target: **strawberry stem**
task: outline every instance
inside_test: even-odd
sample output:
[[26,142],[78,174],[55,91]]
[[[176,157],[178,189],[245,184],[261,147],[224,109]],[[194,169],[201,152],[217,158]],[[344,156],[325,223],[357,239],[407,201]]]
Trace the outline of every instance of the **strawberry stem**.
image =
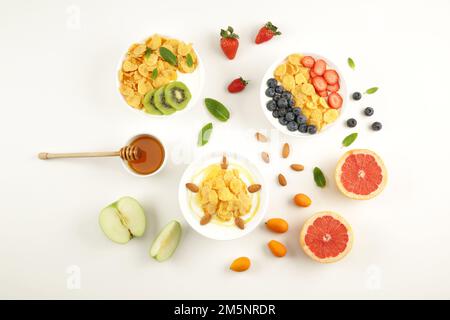
[[221,29],[220,34],[222,38],[231,38],[238,39],[239,37],[235,32],[234,34],[234,29],[230,26],[228,26],[227,30]]
[[265,24],[265,27],[271,31],[272,31],[273,35],[281,35],[281,33],[282,32],[278,31],[278,27],[274,25],[273,25],[270,21]]
[[249,80],[245,80],[241,77],[239,78],[242,83],[246,86],[249,82]]

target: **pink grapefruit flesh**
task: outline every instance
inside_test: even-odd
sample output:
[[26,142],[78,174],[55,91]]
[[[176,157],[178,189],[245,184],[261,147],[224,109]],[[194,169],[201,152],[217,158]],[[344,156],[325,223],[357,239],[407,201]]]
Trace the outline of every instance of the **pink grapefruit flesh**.
[[353,199],[364,200],[373,198],[383,190],[387,181],[387,172],[384,164],[380,157],[375,152],[368,150],[358,149],[346,152],[338,162],[336,169],[335,177],[336,183],[340,191],[345,195]]
[[353,241],[353,234],[350,226],[341,216],[336,213],[328,211],[317,213],[306,221],[300,233],[300,244],[305,253],[310,257],[315,260],[322,263],[331,263],[339,260],[346,256],[351,249]]

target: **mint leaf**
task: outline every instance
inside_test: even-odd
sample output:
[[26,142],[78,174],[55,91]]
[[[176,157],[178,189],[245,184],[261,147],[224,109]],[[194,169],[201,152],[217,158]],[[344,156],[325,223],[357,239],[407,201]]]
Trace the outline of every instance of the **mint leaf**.
[[320,168],[316,167],[315,167],[313,171],[314,180],[317,186],[321,188],[324,188],[326,185],[326,180],[324,175]]
[[378,91],[378,87],[373,87],[368,89],[364,92],[367,94],[372,94]]
[[193,65],[193,60],[191,54],[187,54],[186,59],[186,63],[188,67],[192,67]]
[[358,133],[353,133],[349,135],[343,139],[342,144],[344,147],[348,147],[349,146],[355,141],[358,136]]
[[156,68],[154,68],[152,72],[151,78],[154,80],[157,78],[158,74],[158,69]]
[[212,132],[213,127],[212,123],[208,123],[202,128],[199,134],[198,140],[198,144],[199,146],[203,146],[208,143],[209,140]]
[[355,66],[356,68],[354,60],[350,57],[347,59],[347,62],[349,66],[352,70],[355,70]]

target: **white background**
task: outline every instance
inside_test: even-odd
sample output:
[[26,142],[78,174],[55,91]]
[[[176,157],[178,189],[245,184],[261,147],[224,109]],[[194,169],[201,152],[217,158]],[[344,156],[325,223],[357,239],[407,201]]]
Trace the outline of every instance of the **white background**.
[[[225,1],[74,1],[2,1],[0,8],[0,69],[1,205],[0,222],[0,298],[235,298],[450,298],[450,241],[449,176],[450,1]],[[271,198],[267,217],[283,217],[291,223],[289,232],[282,235],[271,234],[262,226],[241,240],[222,242],[205,239],[188,227],[182,217],[177,202],[178,181],[188,161],[176,162],[170,160],[164,171],[154,177],[142,179],[127,174],[117,159],[104,159],[40,161],[36,158],[37,152],[93,151],[119,148],[130,136],[143,132],[153,133],[164,139],[171,159],[178,159],[177,153],[197,155],[216,149],[240,150],[261,165],[268,179]],[[271,145],[256,144],[252,136],[255,130],[271,130],[260,108],[258,99],[259,81],[268,66],[278,57],[296,51],[317,52],[335,62],[342,70],[350,92],[379,85],[380,91],[357,102],[350,102],[345,113],[337,125],[322,135],[306,139],[274,137]],[[120,100],[115,88],[116,64],[130,43],[156,32],[172,35],[193,43],[204,60],[206,79],[203,96],[218,98],[228,106],[233,116],[227,123],[217,123],[199,102],[188,114],[162,121],[133,112]],[[339,195],[332,180],[334,165],[344,150],[340,145],[341,139],[353,131],[342,124],[349,117],[357,117],[360,136],[352,147],[373,149],[383,157],[389,170],[389,182],[385,191],[377,198],[363,203]],[[304,255],[296,241],[304,219],[325,208],[341,213],[352,224],[355,234],[354,249],[344,260],[332,265],[320,265]],[[97,221],[100,209],[123,195],[135,196],[147,211],[148,227],[145,236],[123,245],[114,244],[102,234]],[[182,241],[172,260],[159,264],[148,257],[148,249],[157,231],[172,219],[179,219],[185,228]],[[241,36],[239,51],[234,61],[225,59],[218,45],[219,29],[231,24]],[[268,43],[258,46],[252,43],[257,29],[270,19],[284,34]],[[238,275],[227,270],[231,261],[242,254],[251,257],[253,264],[249,271]],[[226,93],[226,83],[240,75],[252,81],[245,92],[234,96]],[[209,146],[198,148],[196,142],[199,128],[213,120],[215,127]],[[273,238],[287,244],[288,254],[283,260],[272,257],[265,244]],[[314,185],[311,172],[313,166],[321,166],[328,179],[329,185],[323,191]],[[290,200],[298,192],[309,194],[313,201],[311,208],[299,209]],[[286,161],[279,160],[280,144],[286,141],[292,145],[293,155]],[[81,278],[81,288],[71,290],[66,281],[79,269]],[[263,149],[271,152],[273,161],[270,166],[262,164],[258,155]],[[288,186],[281,189],[274,180],[279,171],[286,174]],[[303,173],[292,173],[287,166],[295,161],[307,166]],[[372,132],[367,126],[376,119],[385,124],[382,132]],[[373,106],[376,114],[371,118],[361,116],[362,108]],[[351,71],[345,63],[349,55],[356,61],[357,71]]]

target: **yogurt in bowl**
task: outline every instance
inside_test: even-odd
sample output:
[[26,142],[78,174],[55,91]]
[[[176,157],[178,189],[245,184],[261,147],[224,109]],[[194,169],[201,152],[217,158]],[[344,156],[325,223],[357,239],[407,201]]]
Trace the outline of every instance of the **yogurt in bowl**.
[[[207,155],[193,162],[185,171],[180,181],[179,188],[179,203],[183,216],[192,228],[205,237],[218,240],[230,240],[240,238],[254,230],[264,217],[268,202],[267,184],[259,169],[245,157],[235,154],[229,154],[221,152],[215,152]],[[226,160],[226,170],[223,165],[224,155]],[[195,186],[197,188],[189,188],[188,184]]]

